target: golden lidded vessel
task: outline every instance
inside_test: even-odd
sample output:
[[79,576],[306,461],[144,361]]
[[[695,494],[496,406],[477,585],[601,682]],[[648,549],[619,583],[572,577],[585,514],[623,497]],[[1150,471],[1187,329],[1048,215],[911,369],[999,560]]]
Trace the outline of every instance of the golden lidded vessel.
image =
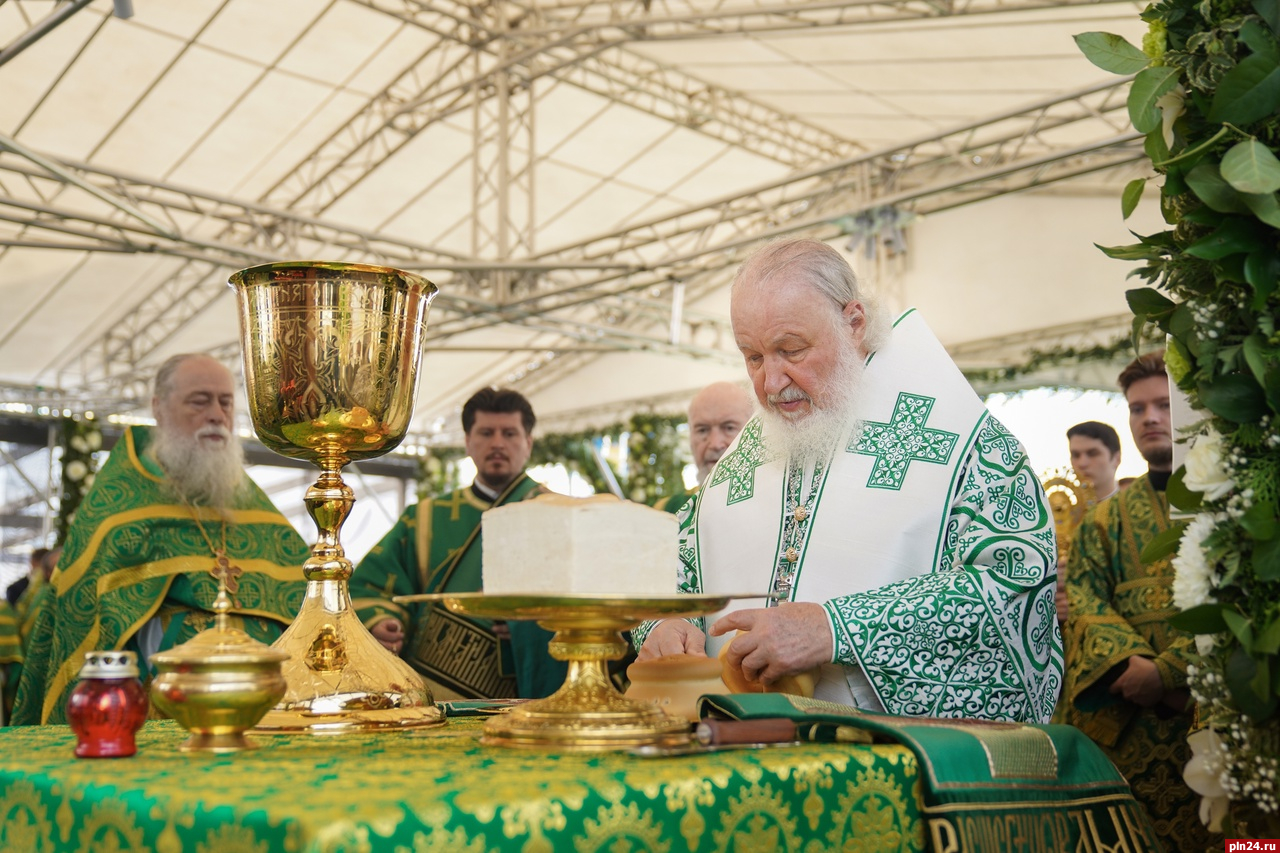
[[233,752],[256,747],[244,734],[285,694],[286,684],[280,668],[289,655],[259,642],[243,632],[228,625],[227,611],[232,607],[223,579],[213,607],[217,615],[214,627],[201,632],[186,643],[152,656],[150,660],[158,672],[150,687],[152,703],[193,735],[179,747],[182,751]]
[[381,456],[398,446],[411,420],[426,314],[438,288],[420,276],[385,267],[357,264],[304,261],[266,264],[235,272],[229,279],[238,299],[248,405],[257,435],[267,447],[284,456],[308,460],[320,467],[320,475],[303,499],[319,533],[302,570],[308,584],[301,610],[273,647],[287,655],[282,667],[287,690],[256,727],[259,732],[320,734],[401,729],[444,724],[445,718],[422,677],[374,638],[356,616],[347,587],[353,568],[340,543],[340,530],[356,499],[340,474],[347,462]]

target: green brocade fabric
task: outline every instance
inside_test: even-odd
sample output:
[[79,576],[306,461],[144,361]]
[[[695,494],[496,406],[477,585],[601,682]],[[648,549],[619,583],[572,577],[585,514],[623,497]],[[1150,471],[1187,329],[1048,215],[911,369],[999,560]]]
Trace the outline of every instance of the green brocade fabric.
[[643,758],[624,753],[590,754],[485,747],[477,741],[483,718],[464,718],[419,733],[352,737],[254,736],[259,750],[223,755],[181,753],[178,748],[187,735],[172,721],[148,722],[138,735],[138,755],[125,759],[74,759],[74,735],[64,726],[0,729],[0,849],[41,853],[65,851],[251,851],[255,853],[483,853],[496,850],[517,853],[681,853],[695,850],[746,853],[853,851],[889,853],[925,850],[917,781],[918,767],[911,750],[899,745],[805,744],[789,748],[731,751],[692,756]]
[[224,530],[227,558],[241,569],[232,613],[241,618],[244,631],[267,643],[280,634],[297,613],[307,588],[300,569],[309,552],[301,537],[254,483],[223,528],[220,515],[199,507],[201,529],[191,508],[166,496],[162,471],[144,454],[151,435],[147,427],[132,427],[115,447],[77,511],[55,574],[27,617],[34,623],[25,639],[27,653],[14,710],[15,725],[65,721],[65,703],[88,651],[125,648],[152,616],[168,617],[171,628],[161,649],[183,642],[208,625],[218,583],[209,573],[215,562],[206,534],[221,548]]
[[1021,851],[1123,850],[1135,853],[1164,850],[1126,783],[1100,749],[1074,727],[946,718],[904,717],[860,711],[847,706],[783,694],[704,695],[699,704],[700,715],[733,719],[784,718],[796,721],[800,736],[820,740],[851,739],[839,728],[848,727],[869,732],[875,740],[909,746],[920,764],[926,833],[932,850],[942,853],[977,853]]
[[6,601],[0,601],[0,665],[15,663],[20,663],[23,659],[22,647],[19,629],[19,621],[16,613]]

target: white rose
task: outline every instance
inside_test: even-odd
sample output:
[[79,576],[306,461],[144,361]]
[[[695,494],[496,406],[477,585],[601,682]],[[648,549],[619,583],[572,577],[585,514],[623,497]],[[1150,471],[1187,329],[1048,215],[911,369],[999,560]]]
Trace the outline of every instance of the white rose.
[[102,445],[102,437],[100,432],[95,430],[88,433],[86,437],[88,445],[91,450],[96,451],[100,449]]
[[1212,501],[1220,499],[1230,493],[1235,486],[1234,480],[1230,477],[1223,464],[1222,436],[1211,428],[1208,433],[1196,437],[1186,455],[1185,464],[1184,484],[1190,489],[1203,493],[1205,499]]
[[1200,818],[1209,828],[1211,832],[1220,832],[1229,804],[1228,796],[1222,780],[1226,767],[1226,750],[1221,740],[1212,729],[1203,729],[1189,735],[1187,741],[1192,750],[1193,755],[1183,771],[1184,780],[1190,788],[1201,796]]
[[87,453],[89,450],[89,446],[84,437],[77,435],[71,438],[69,443],[72,449],[73,449],[80,453]]
[[94,474],[90,473],[84,480],[83,486],[86,492],[91,487],[93,483],[95,478]]
[[1182,535],[1178,551],[1172,562],[1175,572],[1173,587],[1174,606],[1183,610],[1216,600],[1211,593],[1219,579],[1206,561],[1202,544],[1215,529],[1219,519],[1214,514],[1200,513],[1192,520]]
[[68,478],[74,482],[82,480],[88,474],[88,469],[84,462],[78,460],[74,460],[66,466],[66,473]]

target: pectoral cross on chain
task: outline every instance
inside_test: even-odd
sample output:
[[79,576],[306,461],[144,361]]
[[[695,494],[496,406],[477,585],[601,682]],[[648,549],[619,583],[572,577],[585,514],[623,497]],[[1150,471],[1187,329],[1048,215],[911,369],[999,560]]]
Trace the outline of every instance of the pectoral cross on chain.
[[229,595],[234,595],[238,589],[238,577],[244,572],[239,567],[232,564],[223,552],[217,551],[214,566],[210,571],[212,576],[223,581]]

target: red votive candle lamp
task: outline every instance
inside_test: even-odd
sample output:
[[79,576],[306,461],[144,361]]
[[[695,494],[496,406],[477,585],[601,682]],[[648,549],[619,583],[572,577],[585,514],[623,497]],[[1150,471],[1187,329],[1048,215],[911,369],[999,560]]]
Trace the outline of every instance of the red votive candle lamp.
[[136,752],[135,734],[147,717],[148,697],[138,678],[139,674],[136,654],[128,651],[92,651],[85,654],[85,662],[79,674],[79,682],[70,695],[67,707],[67,718],[77,738],[75,756],[86,758],[108,758],[133,756]]

